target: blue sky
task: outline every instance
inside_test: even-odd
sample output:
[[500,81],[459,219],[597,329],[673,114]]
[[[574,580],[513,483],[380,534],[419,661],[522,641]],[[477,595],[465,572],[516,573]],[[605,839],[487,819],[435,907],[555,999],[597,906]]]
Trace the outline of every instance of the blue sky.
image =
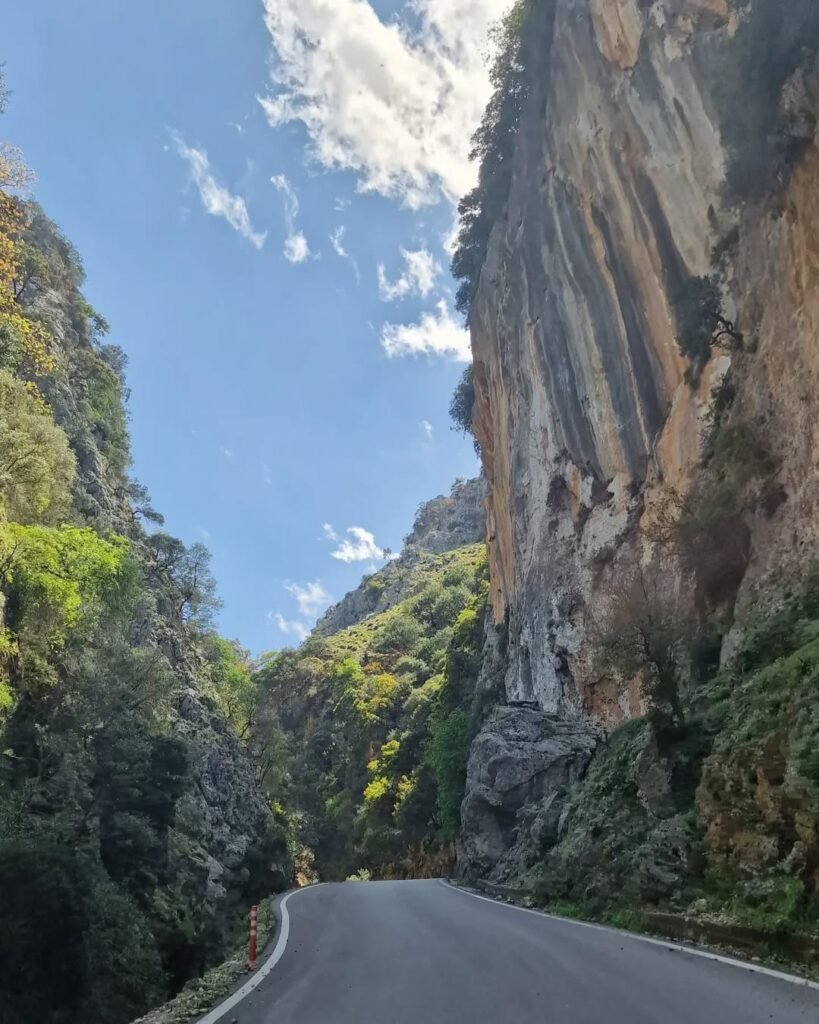
[[356,585],[384,547],[399,548],[418,504],[478,470],[470,443],[449,429],[447,403],[467,357],[447,266],[455,200],[473,181],[467,143],[488,93],[484,60],[486,27],[506,7],[506,0],[416,0],[407,7],[388,0],[149,0],[139,5],[104,0],[31,0],[4,13],[4,69],[12,95],[0,131],[23,151],[38,177],[36,196],[81,252],[87,269],[87,297],[112,324],[111,339],[128,353],[135,475],[148,486],[172,533],[209,544],[224,606],[219,627],[255,652],[295,642],[324,606]]

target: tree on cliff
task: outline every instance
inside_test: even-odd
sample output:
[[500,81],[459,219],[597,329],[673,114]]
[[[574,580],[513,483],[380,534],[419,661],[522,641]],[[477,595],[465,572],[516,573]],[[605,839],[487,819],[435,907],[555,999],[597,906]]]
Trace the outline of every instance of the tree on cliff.
[[648,707],[648,715],[658,739],[678,730],[685,722],[679,690],[687,668],[689,644],[693,633],[693,626],[678,594],[669,583],[669,576],[656,566],[645,568],[639,565],[618,575],[606,610],[590,631],[595,661],[602,672],[613,671],[625,680],[639,679]]

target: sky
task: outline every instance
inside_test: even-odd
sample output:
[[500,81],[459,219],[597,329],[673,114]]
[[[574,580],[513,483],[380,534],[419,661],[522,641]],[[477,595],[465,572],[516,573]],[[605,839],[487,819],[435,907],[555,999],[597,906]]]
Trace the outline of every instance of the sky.
[[81,253],[87,271],[86,296],[112,326],[109,339],[127,352],[134,476],[147,486],[171,533],[209,546],[223,604],[218,628],[255,653],[299,642],[321,612],[401,545],[418,505],[479,471],[471,443],[450,428],[448,402],[469,357],[468,338],[453,304],[454,284],[448,270],[457,201],[476,181],[468,144],[490,93],[486,65],[488,27],[507,9],[508,0],[146,0],[140,4],[104,0],[29,0],[5,11],[2,53],[10,98],[0,134],[20,147],[37,176],[36,197]]

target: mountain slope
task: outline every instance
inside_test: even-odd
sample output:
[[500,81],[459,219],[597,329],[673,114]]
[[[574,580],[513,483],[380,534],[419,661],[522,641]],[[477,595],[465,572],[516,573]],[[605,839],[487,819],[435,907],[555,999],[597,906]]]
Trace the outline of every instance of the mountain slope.
[[[483,711],[477,689],[487,592],[484,543],[462,544],[481,537],[475,514],[482,488],[477,481],[456,485],[451,496],[422,506],[402,554],[328,612],[311,637],[297,650],[267,656],[257,678],[263,705],[254,730],[253,748],[261,761],[270,752],[268,781],[296,821],[305,877],[341,878],[360,870],[381,878],[442,873],[453,861],[465,777],[467,749]],[[334,631],[334,622],[354,623]]]
[[40,209],[23,196],[29,174],[11,148],[0,150],[0,1017],[5,1021],[127,1022],[220,957],[232,935],[237,913],[289,876],[287,841],[263,795],[238,736],[252,683],[245,655],[213,634],[211,615],[218,604],[207,551],[167,536],[144,488],[131,478],[123,353],[103,341],[108,326],[83,298],[81,258]]

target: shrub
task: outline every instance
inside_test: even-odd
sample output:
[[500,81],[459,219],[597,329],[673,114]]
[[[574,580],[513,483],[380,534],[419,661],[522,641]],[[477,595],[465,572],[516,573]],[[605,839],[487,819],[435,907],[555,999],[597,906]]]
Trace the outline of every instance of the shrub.
[[469,602],[472,596],[469,590],[464,586],[456,586],[445,589],[434,604],[432,611],[432,624],[437,629],[441,629],[454,623],[458,616]]
[[408,615],[396,615],[388,621],[373,645],[373,650],[384,653],[399,652],[406,654],[410,654],[414,652],[423,634],[422,626],[413,618]]

